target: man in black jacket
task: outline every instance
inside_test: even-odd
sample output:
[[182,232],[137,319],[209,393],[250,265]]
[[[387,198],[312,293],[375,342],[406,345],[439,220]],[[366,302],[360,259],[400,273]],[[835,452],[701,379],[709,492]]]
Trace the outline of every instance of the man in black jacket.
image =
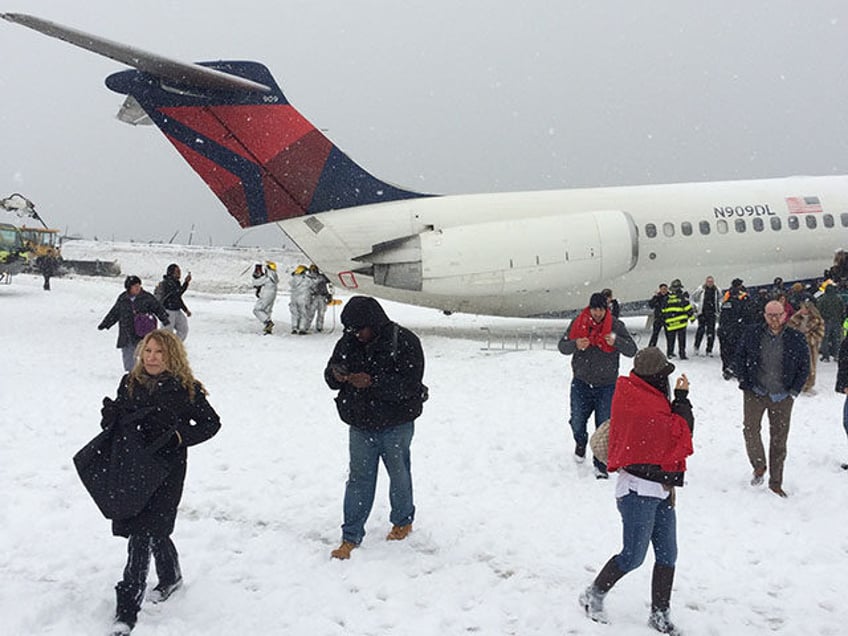
[[182,341],[186,340],[189,328],[187,318],[191,316],[191,312],[184,303],[183,296],[192,279],[190,271],[183,282],[181,282],[181,269],[176,263],[172,263],[167,268],[165,275],[156,288],[155,294],[168,313],[170,321],[170,327]]
[[[810,355],[805,337],[798,331],[786,327],[786,313],[780,301],[768,301],[764,311],[764,323],[749,326],[740,339],[735,353],[734,370],[739,380],[739,387],[743,392],[743,431],[747,454],[753,469],[751,484],[755,486],[762,484],[768,467],[769,473],[769,488],[780,497],[788,496],[782,487],[784,463],[792,409],[794,400],[802,390],[810,371]],[[767,460],[761,434],[761,420],[766,411],[769,419],[770,441]]]
[[426,389],[423,384],[424,358],[419,339],[410,331],[390,321],[378,301],[371,297],[355,296],[349,300],[341,315],[344,333],[337,343],[325,370],[325,380],[330,388],[337,391],[336,404],[341,419],[349,425],[349,477],[346,485],[341,545],[330,554],[333,558],[348,559],[352,550],[360,544],[365,534],[364,527],[373,505],[379,462],[381,458],[389,475],[392,528],[386,540],[403,540],[411,532],[415,511],[412,488],[410,446],[414,431],[414,421],[422,412]]

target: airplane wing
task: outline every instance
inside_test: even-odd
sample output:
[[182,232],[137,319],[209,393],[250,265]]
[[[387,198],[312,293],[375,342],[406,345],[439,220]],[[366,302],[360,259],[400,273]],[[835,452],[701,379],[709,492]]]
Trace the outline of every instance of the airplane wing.
[[263,84],[200,65],[178,61],[65,26],[27,14],[13,13],[1,13],[0,17],[8,21],[19,24],[130,66],[151,75],[182,84],[215,90],[270,92],[271,88]]

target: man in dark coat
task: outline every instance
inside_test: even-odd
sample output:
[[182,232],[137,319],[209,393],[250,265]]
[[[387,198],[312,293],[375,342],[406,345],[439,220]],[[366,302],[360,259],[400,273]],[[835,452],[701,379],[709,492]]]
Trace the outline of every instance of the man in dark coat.
[[737,344],[746,327],[749,301],[747,292],[744,287],[741,279],[737,278],[732,281],[731,286],[724,294],[720,309],[718,334],[719,338],[723,377],[727,380],[734,376],[733,363]]
[[846,312],[846,304],[837,292],[836,284],[830,283],[825,289],[824,295],[816,301],[816,305],[825,323],[825,335],[821,347],[821,361],[828,361],[832,358],[836,359],[838,357],[843,334],[842,335],[843,323]]
[[117,342],[117,348],[121,349],[124,369],[128,373],[135,366],[135,350],[137,345],[146,334],[137,334],[135,325],[136,315],[152,314],[159,318],[164,327],[170,323],[168,313],[154,295],[142,289],[142,280],[137,276],[131,275],[126,278],[124,283],[125,291],[120,294],[115,303],[97,327],[99,331],[108,329],[117,322],[119,326]]
[[[614,318],[608,309],[606,297],[601,293],[595,293],[590,297],[589,306],[573,321],[558,343],[558,350],[565,355],[572,355],[572,380],[570,388],[570,425],[575,443],[574,458],[579,464],[584,461],[588,439],[587,425],[589,417],[594,413],[596,429],[609,418],[611,405],[619,368],[620,353],[631,358],[636,353],[637,347],[623,322]],[[595,477],[603,480],[608,477],[606,465],[597,458],[593,457]]]
[[715,284],[713,276],[707,276],[704,283],[695,290],[692,297],[692,302],[696,309],[698,325],[695,337],[694,348],[698,355],[701,343],[706,335],[706,355],[711,357],[714,345],[716,320],[720,310],[722,295],[721,291]]
[[653,309],[653,317],[652,332],[648,346],[656,346],[658,341],[659,334],[663,329],[665,325],[663,310],[668,299],[669,289],[667,283],[660,283],[657,291],[648,302],[650,308]]
[[419,339],[410,331],[389,320],[379,302],[372,297],[356,296],[349,300],[341,314],[344,333],[337,343],[324,373],[325,381],[331,389],[339,391],[335,399],[339,416],[349,427],[350,465],[344,500],[344,519],[341,545],[331,553],[332,558],[347,559],[365,536],[365,524],[372,508],[380,459],[389,473],[392,528],[387,540],[402,540],[411,532],[414,515],[410,447],[414,431],[414,421],[422,412],[427,389],[423,386],[424,357]]
[[[786,328],[786,311],[780,301],[769,301],[765,307],[764,322],[748,327],[739,341],[735,356],[734,370],[739,380],[739,387],[743,392],[743,407],[744,411],[743,430],[747,454],[753,469],[752,486],[762,484],[765,471],[769,469],[769,488],[780,497],[788,496],[782,488],[783,472],[792,407],[795,399],[802,390],[810,372],[810,355],[805,336],[794,329]],[[767,464],[761,433],[761,422],[765,411],[769,416],[770,441]]]

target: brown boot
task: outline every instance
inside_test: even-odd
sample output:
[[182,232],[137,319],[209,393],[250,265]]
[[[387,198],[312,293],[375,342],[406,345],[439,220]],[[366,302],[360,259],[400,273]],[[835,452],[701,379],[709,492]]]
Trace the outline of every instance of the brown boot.
[[336,559],[345,560],[350,559],[351,553],[357,546],[356,544],[347,541],[343,541],[339,547],[331,552],[331,557]]
[[412,523],[400,526],[394,525],[391,530],[387,535],[386,539],[399,541],[404,539],[411,533],[412,529]]

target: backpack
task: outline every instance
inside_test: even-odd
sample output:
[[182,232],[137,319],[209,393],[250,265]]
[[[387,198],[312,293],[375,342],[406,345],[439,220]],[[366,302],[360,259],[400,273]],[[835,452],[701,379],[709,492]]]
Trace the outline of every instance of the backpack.
[[[397,357],[399,325],[395,323],[393,324],[391,356],[393,360]],[[420,401],[423,403],[429,399],[429,387],[422,382],[420,385]]]
[[154,290],[154,295],[157,300],[161,303],[163,302],[165,294],[164,281],[159,281],[156,286]]

